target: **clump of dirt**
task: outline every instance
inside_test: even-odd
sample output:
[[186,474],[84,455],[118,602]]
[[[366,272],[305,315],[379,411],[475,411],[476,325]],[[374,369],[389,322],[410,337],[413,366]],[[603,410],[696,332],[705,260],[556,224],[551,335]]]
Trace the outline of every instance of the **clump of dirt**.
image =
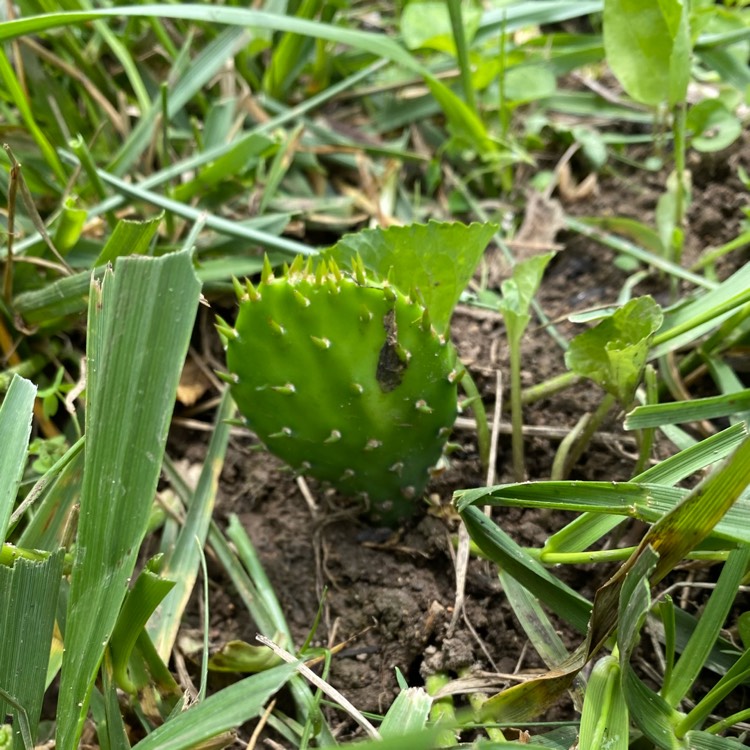
[[[485,484],[473,431],[457,428],[454,438],[459,447],[445,472],[430,486],[432,505],[421,509],[413,521],[394,531],[370,528],[358,519],[355,508],[310,481],[307,501],[294,477],[273,457],[257,450],[252,436],[233,438],[221,479],[216,521],[223,525],[229,512],[238,514],[267,572],[298,645],[307,637],[322,601],[324,615],[315,635],[315,644],[330,647],[344,644],[333,658],[329,679],[362,711],[384,712],[397,693],[396,667],[415,685],[428,673],[440,669],[456,676],[475,670],[504,674],[509,683],[528,670],[542,669],[541,659],[526,649],[527,641],[505,599],[493,565],[472,559],[466,584],[466,619],[460,617],[451,631],[456,586],[453,551],[459,521],[448,505],[453,491]],[[616,302],[628,273],[616,265],[613,251],[577,234],[560,232],[556,240],[564,246],[549,267],[537,300],[567,339],[581,330],[565,320],[572,311]],[[693,259],[705,248],[722,244],[736,236],[747,196],[735,173],[739,163],[750,169],[750,149],[746,140],[727,157],[711,156],[693,164],[693,202],[689,213],[686,252]],[[524,424],[538,429],[525,441],[528,479],[547,479],[561,438],[585,412],[595,409],[603,395],[594,385],[582,383],[525,408]],[[459,307],[452,331],[460,355],[490,405],[495,401],[496,373],[509,370],[503,324],[500,316]],[[600,179],[598,193],[565,208],[568,212],[596,216],[629,216],[650,222],[666,176],[637,173]],[[572,477],[590,480],[628,480],[634,465],[634,442],[621,428],[621,415],[614,414],[602,428],[610,437],[594,441],[573,470]],[[226,580],[215,569],[212,581],[212,645],[218,647],[234,637],[252,641],[256,630],[239,612]],[[519,544],[537,547],[570,519],[564,514],[498,508],[492,516]],[[565,372],[563,351],[541,327],[531,327],[523,343],[524,385],[529,386]],[[599,567],[592,570],[565,570],[566,582],[589,598],[613,570]],[[200,456],[203,448],[193,433],[177,429],[171,439],[172,452]],[[501,433],[495,481],[512,482],[509,435]],[[666,294],[665,281],[653,276],[634,291]],[[734,256],[720,264],[719,273],[724,277],[743,260]],[[560,624],[564,638],[573,649],[583,637]],[[572,719],[571,707],[565,704],[556,715]]]

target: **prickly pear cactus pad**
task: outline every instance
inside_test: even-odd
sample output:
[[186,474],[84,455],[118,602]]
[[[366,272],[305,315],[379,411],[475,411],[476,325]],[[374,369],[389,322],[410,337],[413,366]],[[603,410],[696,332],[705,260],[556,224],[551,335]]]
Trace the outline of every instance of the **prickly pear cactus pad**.
[[316,265],[299,258],[277,278],[267,264],[258,287],[237,285],[240,308],[234,329],[220,321],[218,328],[224,340],[232,394],[248,425],[271,451],[300,472],[328,482],[346,494],[367,496],[372,520],[389,524],[411,514],[441,453],[456,416],[458,371],[453,346],[435,332],[424,305],[384,282],[378,283],[366,278],[362,262],[355,259],[353,273],[342,272],[334,262],[320,260]]

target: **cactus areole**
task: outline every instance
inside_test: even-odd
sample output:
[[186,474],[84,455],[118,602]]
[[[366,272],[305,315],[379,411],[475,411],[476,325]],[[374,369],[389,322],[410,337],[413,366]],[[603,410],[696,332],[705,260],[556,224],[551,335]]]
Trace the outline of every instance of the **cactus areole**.
[[259,286],[236,284],[240,305],[234,329],[220,320],[218,328],[224,340],[232,394],[247,423],[271,451],[299,472],[325,481],[345,494],[366,497],[372,521],[391,524],[411,514],[441,454],[456,416],[458,372],[454,347],[433,329],[426,308],[413,295],[407,296],[388,283],[367,279],[362,262],[356,259],[352,273],[342,272],[333,261],[304,262],[300,256],[276,278],[267,263]]

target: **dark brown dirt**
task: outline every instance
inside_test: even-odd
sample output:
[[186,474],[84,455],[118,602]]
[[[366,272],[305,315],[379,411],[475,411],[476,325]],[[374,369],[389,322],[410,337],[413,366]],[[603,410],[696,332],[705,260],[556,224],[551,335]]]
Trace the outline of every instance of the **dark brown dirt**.
[[[493,564],[473,559],[468,572],[466,616],[448,633],[456,594],[452,546],[458,522],[449,505],[453,490],[485,484],[473,431],[459,428],[453,437],[460,447],[446,472],[430,487],[432,504],[402,528],[392,532],[367,527],[343,501],[310,482],[314,508],[306,502],[295,480],[274,457],[250,449],[256,444],[252,436],[233,438],[221,479],[216,521],[223,526],[229,513],[237,514],[252,540],[278,596],[298,647],[307,636],[322,600],[324,613],[313,642],[328,647],[345,644],[333,658],[329,681],[363,711],[384,712],[397,692],[395,668],[400,669],[410,684],[420,684],[426,674],[442,669],[456,676],[472,670],[521,674],[541,667],[506,602]],[[616,265],[613,251],[580,236],[560,231],[556,240],[564,246],[548,269],[538,300],[567,339],[580,330],[563,319],[573,311],[615,302],[628,274]],[[689,213],[686,254],[691,259],[707,248],[736,237],[748,195],[736,177],[737,163],[750,169],[750,147],[746,143],[732,152],[692,160],[694,199]],[[453,333],[460,355],[481,388],[490,412],[495,396],[495,372],[507,373],[507,354],[501,318],[460,307],[455,317]],[[663,188],[665,175],[640,172],[607,176],[600,181],[598,193],[564,207],[569,213],[594,216],[629,216],[651,223],[656,202]],[[619,438],[595,441],[574,467],[571,477],[592,480],[627,480],[632,474],[635,451],[621,427],[621,415],[613,414],[603,428]],[[526,408],[525,424],[568,431],[584,413],[597,407],[602,395],[598,388],[584,383]],[[235,637],[252,642],[256,631],[220,570],[212,568],[211,645],[216,649]],[[534,385],[565,371],[562,349],[541,329],[531,327],[523,346],[524,386]],[[521,545],[538,546],[569,519],[560,514],[501,509],[493,517]],[[550,430],[526,440],[528,479],[547,479],[560,438]],[[590,598],[612,569],[563,570],[566,581]],[[198,462],[204,449],[200,434],[177,429],[171,438],[172,450]],[[509,435],[501,435],[495,481],[512,482]],[[652,293],[663,299],[667,291],[659,278],[650,276],[634,293]],[[718,266],[724,277],[745,258],[734,257]],[[573,649],[582,637],[561,627],[565,639]],[[551,716],[574,719],[571,706],[563,705]],[[658,451],[672,450],[666,443]]]

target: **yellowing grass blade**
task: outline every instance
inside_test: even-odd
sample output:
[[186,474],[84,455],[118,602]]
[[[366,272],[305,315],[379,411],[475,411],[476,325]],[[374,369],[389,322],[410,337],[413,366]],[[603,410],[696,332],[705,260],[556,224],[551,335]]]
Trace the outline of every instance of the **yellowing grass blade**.
[[89,312],[89,334],[87,356],[86,451],[80,503],[80,518],[68,606],[58,714],[57,748],[65,749],[77,747],[96,673],[119,613],[146,528],[159,475],[178,381],[188,346],[199,297],[199,283],[195,277],[189,252],[178,252],[155,259],[142,257],[119,258],[114,271],[106,271],[101,287],[93,284]]

